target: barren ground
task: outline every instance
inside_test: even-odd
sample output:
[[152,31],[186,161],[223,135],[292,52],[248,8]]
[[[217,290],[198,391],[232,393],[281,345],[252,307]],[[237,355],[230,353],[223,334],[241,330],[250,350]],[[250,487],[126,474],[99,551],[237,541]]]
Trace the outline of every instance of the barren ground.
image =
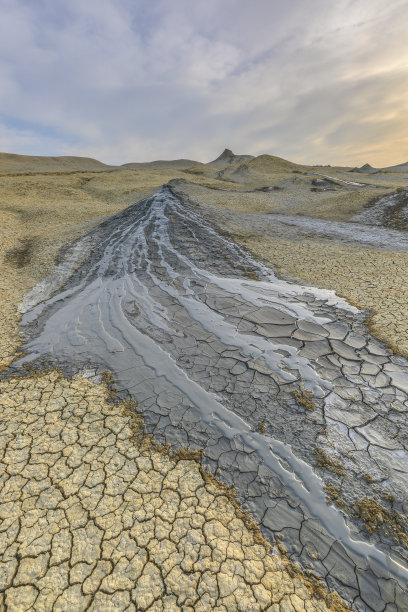
[[[3,537],[0,582],[0,606],[8,610],[282,610],[345,610],[349,606],[333,591],[287,557],[283,546],[271,546],[230,489],[201,467],[198,453],[173,453],[146,433],[137,409],[137,396],[132,402],[115,395],[109,375],[103,381],[92,366],[72,377],[55,367],[9,376],[7,368],[19,354],[21,336],[19,307],[28,291],[52,272],[65,246],[99,226],[113,214],[156,191],[162,185],[172,180],[176,190],[202,206],[203,214],[214,218],[216,226],[285,278],[334,291],[370,314],[369,325],[373,334],[399,355],[408,356],[408,252],[392,250],[385,244],[359,245],[358,240],[327,239],[312,228],[300,238],[283,224],[275,232],[265,230],[261,215],[300,215],[345,223],[380,199],[408,185],[408,177],[396,174],[361,175],[339,168],[312,168],[300,166],[264,157],[223,168],[207,165],[191,169],[149,168],[55,169],[55,162],[42,161],[34,173],[28,162],[0,164],[0,240],[1,276],[0,363],[5,375],[1,385],[1,530]],[[382,606],[357,609],[405,610],[408,603],[402,594]],[[392,512],[392,502],[384,502],[382,523]],[[318,185],[311,182],[325,179],[313,173],[331,176],[335,182]],[[340,181],[366,183],[358,187]],[[340,498],[331,488],[331,500]],[[299,400],[307,402],[307,392]]]

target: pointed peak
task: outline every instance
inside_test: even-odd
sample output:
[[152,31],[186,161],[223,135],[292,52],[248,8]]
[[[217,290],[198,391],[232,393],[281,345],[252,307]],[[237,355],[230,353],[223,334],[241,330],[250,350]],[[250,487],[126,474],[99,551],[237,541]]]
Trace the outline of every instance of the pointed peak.
[[234,153],[229,149],[227,148],[225,148],[221,155],[214,161],[222,161],[230,159],[235,157]]
[[217,158],[211,162],[208,163],[218,165],[224,165],[240,163],[248,161],[254,158],[250,155],[237,155],[232,152],[232,150],[225,148],[221,155]]
[[354,167],[351,171],[351,172],[364,173],[368,173],[376,170],[368,163],[366,163],[360,167]]

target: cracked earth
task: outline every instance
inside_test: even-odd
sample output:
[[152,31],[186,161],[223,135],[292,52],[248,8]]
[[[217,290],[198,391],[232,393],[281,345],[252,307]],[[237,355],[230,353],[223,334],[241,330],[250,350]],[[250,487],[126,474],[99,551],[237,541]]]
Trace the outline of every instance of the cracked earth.
[[[26,379],[14,378],[1,385],[2,450],[1,464],[1,603],[5,610],[270,610],[311,610],[344,609],[336,596],[325,593],[320,586],[306,581],[277,550],[270,551],[244,517],[238,517],[236,507],[216,482],[210,482],[192,460],[173,459],[148,444],[140,432],[140,423],[127,403],[108,403],[109,394],[105,385],[91,383],[85,378],[64,379],[57,371],[51,371]],[[319,599],[310,595],[314,587],[321,595]]]
[[[220,231],[212,220],[229,230],[226,219],[169,185],[111,218],[66,249],[54,272],[20,300],[22,351],[4,371],[1,383],[2,452],[0,601],[5,610],[317,610],[402,611],[408,609],[407,499],[408,463],[407,446],[408,362],[369,333],[364,313],[329,291],[283,281]],[[12,338],[8,353],[14,356],[16,343]]]

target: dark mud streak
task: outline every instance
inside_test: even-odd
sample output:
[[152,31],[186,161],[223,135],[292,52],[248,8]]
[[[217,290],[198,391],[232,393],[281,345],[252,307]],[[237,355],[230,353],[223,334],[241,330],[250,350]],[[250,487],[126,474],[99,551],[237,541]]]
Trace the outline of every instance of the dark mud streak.
[[354,216],[351,221],[358,222],[362,222],[370,225],[387,227],[401,232],[408,232],[408,189],[398,189],[397,191],[384,197],[378,198],[369,202],[364,211]]
[[4,256],[4,262],[7,264],[17,268],[23,268],[29,264],[31,260],[36,242],[36,238],[26,238],[22,239],[19,239],[19,246],[14,247],[6,252]]

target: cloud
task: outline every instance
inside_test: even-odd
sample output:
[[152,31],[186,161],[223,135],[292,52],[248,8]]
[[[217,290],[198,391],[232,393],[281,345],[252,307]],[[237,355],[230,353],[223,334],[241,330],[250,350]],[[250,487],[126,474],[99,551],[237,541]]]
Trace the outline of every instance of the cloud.
[[271,153],[303,162],[392,164],[408,159],[407,91],[408,87],[408,52],[405,40],[408,6],[405,0],[338,0],[337,4],[321,0],[254,0],[250,4],[241,0],[206,1],[168,0],[96,0],[64,2],[60,0],[3,0],[0,27],[0,149],[27,154],[76,154],[93,156],[110,163],[186,156],[208,161],[226,146],[248,154]]

